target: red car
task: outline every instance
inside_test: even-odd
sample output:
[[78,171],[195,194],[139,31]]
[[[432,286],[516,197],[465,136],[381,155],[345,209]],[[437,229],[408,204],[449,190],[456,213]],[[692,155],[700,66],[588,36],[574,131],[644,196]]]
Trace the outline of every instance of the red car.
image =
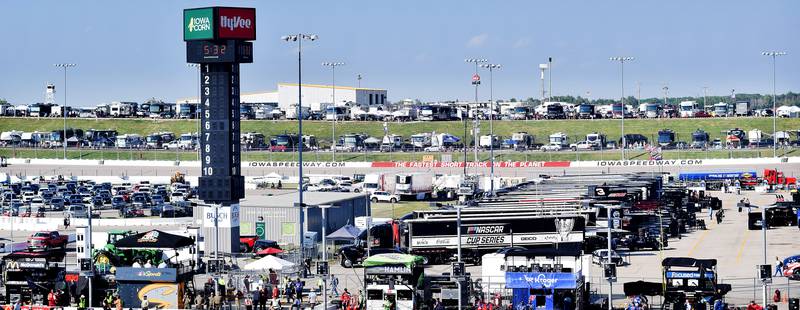
[[68,241],[68,237],[64,235],[60,235],[57,231],[39,231],[41,232],[36,232],[28,238],[28,249],[31,251],[37,251],[35,250],[45,251],[57,248],[61,249],[65,249]]
[[240,252],[243,252],[248,253],[253,251],[254,247],[255,244],[259,237],[255,236],[246,236],[242,235],[244,236],[240,236],[239,240],[240,244]]

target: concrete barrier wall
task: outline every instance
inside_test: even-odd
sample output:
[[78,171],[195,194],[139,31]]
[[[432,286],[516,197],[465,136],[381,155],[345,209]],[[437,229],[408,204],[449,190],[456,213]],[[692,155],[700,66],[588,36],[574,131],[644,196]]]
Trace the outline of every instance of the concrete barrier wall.
[[[192,225],[194,221],[190,218],[133,218],[129,219],[92,219],[93,227],[148,227],[171,226],[179,226]],[[42,218],[0,217],[0,231],[27,231],[56,230],[63,226],[63,218]],[[83,226],[88,225],[88,219],[71,219],[70,226]]]
[[[719,159],[632,160],[585,161],[533,162],[511,162],[499,161],[495,162],[495,167],[502,168],[541,167],[553,166],[564,167],[595,167],[618,166],[661,166],[694,165],[736,165],[782,163],[800,163],[800,157],[782,157],[778,158],[753,158]],[[151,161],[107,160],[103,161],[93,160],[34,159],[27,159],[13,158],[8,160],[9,164],[16,165],[24,165],[28,164],[35,165],[102,166],[141,167],[200,167],[200,163],[196,161]],[[303,166],[307,168],[401,168],[427,166],[432,166],[449,163],[434,162],[304,162]],[[279,162],[259,161],[257,162],[242,162],[242,167],[267,168],[272,167],[281,168],[298,166],[296,162]],[[480,166],[489,166],[489,162],[482,162]],[[456,165],[460,163],[450,163]]]

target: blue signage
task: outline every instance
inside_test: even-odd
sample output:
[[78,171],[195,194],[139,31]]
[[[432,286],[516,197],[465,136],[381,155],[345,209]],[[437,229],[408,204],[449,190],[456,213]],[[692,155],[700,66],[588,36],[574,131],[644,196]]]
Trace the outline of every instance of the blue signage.
[[155,282],[175,282],[177,279],[177,272],[175,268],[146,268],[124,267],[118,267],[116,271],[116,281],[132,281]]
[[572,273],[560,273],[538,272],[506,272],[506,288],[525,288],[548,289],[575,289],[577,285],[577,275]]
[[[666,278],[690,279],[699,279],[701,274],[699,273],[701,272],[683,272],[669,271],[671,272],[666,272]],[[714,276],[713,272],[706,272],[705,274],[705,278],[710,279],[710,278],[714,278]]]
[[754,171],[741,171],[737,172],[703,172],[681,173],[679,175],[679,180],[719,180],[732,179],[749,178],[753,178],[757,177],[757,173]]

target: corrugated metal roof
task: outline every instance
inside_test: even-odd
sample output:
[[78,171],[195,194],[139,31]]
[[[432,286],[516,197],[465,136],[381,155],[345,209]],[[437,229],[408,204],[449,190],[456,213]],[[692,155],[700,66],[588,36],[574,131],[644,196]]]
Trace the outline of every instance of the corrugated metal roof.
[[[240,202],[240,206],[253,207],[293,207],[299,198],[297,191],[289,191],[278,195],[249,195]],[[361,198],[362,199],[367,199],[363,193],[335,192],[304,192],[304,203],[308,205],[321,205],[332,204],[343,201]]]
[[[336,89],[353,90],[379,91],[386,91],[386,89],[366,88],[360,87],[356,87],[342,86],[336,85]],[[310,88],[332,88],[332,86],[330,85],[312,84],[303,84],[302,83],[303,87]],[[279,87],[282,86],[298,86],[298,84],[296,83],[278,83]]]

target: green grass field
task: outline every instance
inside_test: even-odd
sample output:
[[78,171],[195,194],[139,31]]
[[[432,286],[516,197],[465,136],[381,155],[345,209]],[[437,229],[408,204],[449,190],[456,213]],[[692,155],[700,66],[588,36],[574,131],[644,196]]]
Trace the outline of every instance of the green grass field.
[[[746,130],[757,129],[772,133],[772,118],[705,118],[703,119],[630,119],[625,121],[625,132],[643,134],[652,140],[660,129],[667,128],[674,130],[679,141],[690,141],[692,132],[699,128],[708,132],[712,139],[724,137],[723,131],[737,127]],[[534,134],[538,142],[546,141],[549,135],[556,132],[563,132],[570,136],[570,141],[583,140],[587,133],[597,132],[604,133],[612,140],[618,140],[621,132],[620,120],[598,120],[521,121],[494,121],[494,129],[497,135],[508,138],[512,132],[523,131]],[[150,120],[128,119],[68,119],[68,126],[83,129],[115,129],[120,133],[134,133],[143,135],[163,131],[182,133],[197,131],[197,120]],[[463,136],[463,124],[457,120],[448,122],[392,122],[388,124],[390,133],[402,135],[407,138],[413,134],[427,132],[451,133],[457,136]],[[63,120],[55,118],[48,119],[26,118],[0,118],[0,131],[18,130],[25,131],[48,131],[63,128]],[[287,132],[297,132],[297,121],[268,121],[242,121],[242,132],[259,132],[267,136]],[[363,133],[378,137],[383,136],[383,122],[373,122],[350,121],[336,123],[336,134],[353,133]],[[323,121],[304,121],[304,134],[314,135],[325,144],[330,144],[332,123]],[[778,130],[800,130],[800,118],[785,119],[778,119],[777,126]],[[489,132],[489,121],[480,121],[481,133],[485,134]]]
[[[676,131],[678,141],[689,141],[693,131],[699,128],[709,132],[711,139],[724,137],[723,131],[736,127],[748,130],[756,128],[768,132],[772,132],[772,118],[707,118],[703,119],[631,119],[625,121],[625,133],[642,133],[652,140],[660,129],[669,128]],[[539,143],[546,141],[547,136],[555,132],[566,132],[570,137],[570,141],[581,140],[587,133],[600,132],[608,135],[609,140],[618,140],[620,133],[620,120],[563,120],[559,121],[494,121],[495,133],[506,138],[513,132],[524,131],[534,134]],[[68,119],[68,126],[85,129],[115,129],[120,133],[147,134],[162,131],[181,133],[196,131],[197,120],[83,119]],[[69,150],[68,158],[80,159],[197,160],[197,154],[192,152],[104,150]],[[521,161],[606,160],[621,158],[619,151],[589,152],[551,152],[545,153],[537,151],[522,152],[502,151],[495,154],[496,160]],[[413,134],[425,132],[445,132],[460,136],[464,134],[461,121],[450,122],[419,122],[389,123],[389,133],[402,135],[407,138]],[[664,159],[687,158],[749,158],[773,155],[770,149],[756,150],[664,151]],[[442,153],[337,153],[336,161],[421,161],[425,155],[434,155],[435,160],[441,160]],[[13,118],[0,118],[0,131],[18,130],[25,131],[47,131],[63,128],[63,119]],[[242,121],[242,132],[259,132],[267,136],[287,132],[297,132],[296,121]],[[378,137],[383,136],[383,122],[338,122],[336,130],[337,134],[356,132]],[[0,149],[0,156],[15,158],[63,158],[62,150],[24,150]],[[316,135],[323,145],[329,145],[332,123],[320,121],[305,121],[303,133]],[[297,161],[297,153],[245,152],[241,159],[245,161]],[[303,159],[307,161],[332,161],[332,155],[327,152],[305,152]],[[800,119],[778,119],[778,130],[800,130]],[[641,151],[629,151],[627,159],[648,159],[648,153]],[[793,149],[778,149],[778,155],[785,156],[797,155]],[[463,152],[448,153],[453,161],[462,161]],[[489,133],[489,121],[481,121],[481,133]],[[489,152],[480,152],[479,160],[488,160]],[[472,160],[474,155],[470,152],[467,160]]]
[[386,218],[398,218],[412,211],[422,211],[431,209],[430,202],[424,201],[403,201],[395,204],[387,203],[371,203],[371,212],[372,216]]

